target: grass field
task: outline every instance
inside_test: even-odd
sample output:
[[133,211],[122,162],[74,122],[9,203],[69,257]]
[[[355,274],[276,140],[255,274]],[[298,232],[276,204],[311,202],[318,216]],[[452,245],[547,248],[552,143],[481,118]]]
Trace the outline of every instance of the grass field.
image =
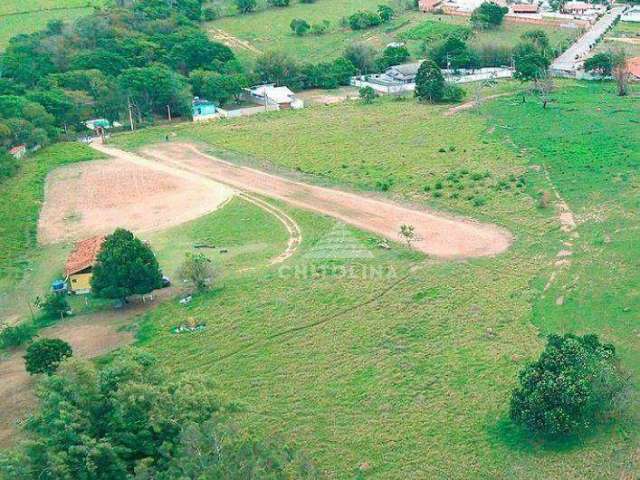
[[91,6],[96,4],[102,0],[34,0],[29,2],[14,0],[3,0],[0,4],[0,50],[6,46],[11,37],[19,34],[35,32],[44,29],[49,21],[56,20],[72,21],[91,12]]
[[[233,399],[241,398],[246,422],[263,435],[283,434],[308,451],[330,478],[463,478],[534,479],[631,478],[638,469],[638,411],[634,404],[627,417],[591,436],[560,446],[545,446],[522,436],[506,418],[507,401],[518,369],[541,349],[541,334],[552,332],[594,332],[617,344],[626,365],[638,379],[638,275],[635,269],[638,177],[637,98],[616,98],[611,85],[565,83],[546,112],[534,99],[522,105],[518,98],[503,97],[477,111],[443,118],[443,108],[386,100],[368,106],[352,103],[195,126],[173,127],[179,138],[209,143],[211,151],[230,159],[309,178],[323,184],[340,184],[363,190],[375,190],[380,181],[392,179],[387,195],[493,221],[508,227],[518,238],[510,251],[496,258],[459,262],[441,262],[423,258],[397,246],[388,251],[373,249],[374,258],[367,261],[309,260],[308,252],[330,235],[335,222],[305,212],[290,210],[303,229],[302,250],[286,267],[223,281],[219,290],[198,298],[187,308],[165,305],[146,318],[142,345],[156,352],[176,372],[199,371],[212,375]],[[578,239],[561,232],[553,208],[536,208],[537,193],[555,186],[576,214]],[[168,330],[189,316],[209,323],[206,333],[177,339]],[[130,148],[163,139],[167,130],[159,129],[118,137],[115,142]],[[572,264],[558,269],[556,256],[561,247],[573,249]],[[382,266],[396,275],[371,278],[365,265]],[[455,192],[470,192],[487,200],[480,206]],[[350,231],[365,246],[374,244],[365,233]],[[341,277],[340,266],[355,268],[356,275]],[[554,270],[558,278],[545,293],[544,287]]]
[[[597,51],[605,51],[609,49],[623,49],[631,56],[640,56],[640,24],[629,22],[619,22],[604,36],[604,41],[597,47]],[[624,39],[627,41],[620,41],[620,39]]]
[[95,151],[83,145],[74,143],[60,143],[47,148],[35,155],[24,160],[21,169],[15,177],[0,184],[0,196],[4,201],[0,202],[0,315],[7,319],[8,311],[15,312],[16,302],[21,305],[20,311],[37,296],[43,293],[33,286],[42,287],[49,284],[60,271],[59,259],[64,257],[70,245],[57,245],[41,249],[37,244],[37,222],[42,201],[44,197],[44,184],[47,173],[56,167],[75,162],[95,159],[99,157]]
[[[463,17],[424,14],[416,11],[399,11],[397,17],[388,24],[368,30],[355,32],[339,25],[340,19],[362,9],[375,10],[380,2],[376,0],[361,0],[346,2],[338,0],[324,0],[311,4],[292,3],[289,8],[270,8],[248,15],[239,15],[222,18],[206,24],[204,28],[214,37],[219,36],[219,29],[244,43],[228,42],[243,60],[250,61],[262,52],[269,50],[282,50],[288,52],[300,61],[318,61],[337,57],[347,45],[355,41],[365,41],[379,49],[384,48],[388,43],[401,40],[403,32],[413,28],[425,21],[434,21],[457,25],[461,24],[468,25],[468,19]],[[486,44],[511,46],[518,42],[520,34],[535,27],[505,22],[498,30],[478,32],[472,42],[477,45]],[[307,35],[299,38],[291,32],[289,25],[293,18],[302,18],[313,24],[326,19],[331,22],[331,29],[324,35]],[[556,45],[563,41],[576,35],[575,31],[542,26],[550,37],[552,45]],[[417,58],[421,55],[422,40],[407,39],[408,46],[413,55]]]

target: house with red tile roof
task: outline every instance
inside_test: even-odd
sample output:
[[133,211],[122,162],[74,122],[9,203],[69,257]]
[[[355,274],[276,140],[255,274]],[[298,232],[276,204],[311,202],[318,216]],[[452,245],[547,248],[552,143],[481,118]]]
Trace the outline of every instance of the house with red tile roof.
[[91,289],[91,284],[92,270],[105,238],[104,236],[96,236],[77,242],[74,247],[67,260],[65,267],[64,275],[69,285],[69,290],[74,293],[89,293]]

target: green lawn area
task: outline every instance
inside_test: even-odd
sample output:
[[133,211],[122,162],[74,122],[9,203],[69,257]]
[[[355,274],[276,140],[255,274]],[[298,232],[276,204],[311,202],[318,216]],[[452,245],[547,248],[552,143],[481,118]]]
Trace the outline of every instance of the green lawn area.
[[[640,56],[640,23],[626,22],[619,22],[604,36],[604,42],[600,43],[596,51],[605,51],[609,49],[617,49],[622,48],[631,56]],[[622,39],[620,38],[632,40],[634,43],[623,42],[615,39]]]
[[[468,25],[468,19],[464,17],[426,14],[414,11],[398,11],[396,17],[389,24],[363,31],[353,31],[340,25],[340,19],[362,9],[375,10],[380,2],[376,0],[361,0],[346,2],[338,0],[325,0],[310,4],[292,3],[291,7],[264,9],[248,15],[238,15],[222,18],[207,24],[203,27],[214,37],[222,38],[216,30],[220,30],[246,43],[242,45],[237,42],[228,42],[242,60],[249,62],[264,51],[273,50],[287,51],[300,61],[321,61],[339,56],[346,46],[355,41],[364,41],[382,50],[388,43],[401,40],[404,32],[416,27],[427,20],[457,25]],[[535,28],[542,28],[549,36],[553,46],[576,35],[575,31],[547,26],[536,26],[506,23],[497,30],[478,32],[473,41],[474,45],[490,44],[512,46],[517,43],[521,34]],[[328,20],[332,23],[328,33],[319,36],[313,35],[298,37],[291,32],[289,25],[293,18],[302,18],[312,23]],[[421,54],[422,40],[411,39],[406,41],[415,58],[419,58]]]
[[6,318],[8,311],[14,312],[18,303],[23,311],[29,303],[61,272],[63,266],[58,262],[64,258],[70,247],[69,245],[57,245],[44,248],[37,245],[37,222],[42,201],[44,197],[44,184],[47,173],[56,167],[80,161],[91,160],[100,157],[95,151],[84,145],[77,143],[60,143],[49,147],[23,160],[21,169],[15,177],[6,180],[0,184],[0,196],[3,200],[0,204],[0,317]]
[[[223,122],[171,127],[178,139],[204,142],[212,152],[229,159],[325,184],[372,191],[389,179],[390,190],[379,194],[500,223],[517,236],[512,249],[496,258],[447,263],[425,258],[396,245],[389,251],[378,250],[368,234],[348,229],[375,257],[368,260],[311,259],[307,254],[337,227],[333,220],[289,208],[304,233],[300,252],[283,266],[221,280],[218,289],[195,299],[187,308],[168,303],[146,316],[142,346],[153,351],[175,372],[204,372],[219,381],[220,391],[232,400],[240,400],[241,418],[262,436],[281,434],[310,453],[330,478],[453,478],[548,479],[617,478],[637,472],[638,410],[634,407],[626,417],[588,437],[560,446],[545,446],[522,435],[509,422],[505,412],[518,369],[541,350],[541,334],[552,332],[594,332],[615,343],[636,380],[639,374],[638,279],[635,256],[638,251],[638,146],[637,98],[615,98],[612,85],[563,83],[547,111],[534,98],[522,105],[518,97],[502,97],[479,111],[443,117],[445,107],[382,99],[371,105],[352,103],[269,114]],[[577,214],[579,239],[562,233],[553,208],[536,208],[537,193],[551,190],[553,184]],[[116,137],[114,143],[130,148],[162,140],[168,129],[159,128]],[[169,330],[190,317],[208,323],[206,332],[177,338]],[[556,282],[544,293],[560,248],[573,248],[572,264],[560,270]],[[470,195],[486,199],[480,207],[466,197]],[[362,463],[369,466],[363,475],[357,471]],[[387,274],[370,275],[373,267]]]
[[55,20],[63,20],[69,22],[88,14],[92,11],[91,5],[97,2],[86,0],[65,0],[61,1],[51,0],[40,0],[29,2],[10,0],[4,0],[0,5],[0,49],[5,48],[11,37],[21,34],[32,33],[46,28],[48,22]]

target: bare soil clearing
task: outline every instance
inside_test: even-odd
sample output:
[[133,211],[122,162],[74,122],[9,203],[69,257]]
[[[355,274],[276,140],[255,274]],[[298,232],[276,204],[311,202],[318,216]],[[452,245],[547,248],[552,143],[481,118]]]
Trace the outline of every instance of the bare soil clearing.
[[[141,152],[149,158],[148,162],[202,176],[244,191],[252,192],[282,200],[294,206],[331,216],[356,227],[398,241],[401,224],[407,224],[415,226],[416,240],[413,244],[415,248],[428,254],[447,259],[490,256],[504,252],[512,242],[511,234],[498,226],[445,215],[422,209],[409,208],[389,201],[376,199],[343,191],[300,183],[250,168],[236,165],[202,153],[193,145],[181,143],[170,143],[146,148]],[[139,156],[102,146],[95,146],[105,153],[136,162],[144,161]]]
[[55,170],[49,174],[45,191],[45,201],[39,218],[38,235],[41,245],[84,238],[113,231],[117,227],[124,227],[137,232],[159,230],[197,218],[214,210],[234,194],[233,190],[225,186],[193,176],[177,176],[173,173],[119,159],[108,159],[70,165]]

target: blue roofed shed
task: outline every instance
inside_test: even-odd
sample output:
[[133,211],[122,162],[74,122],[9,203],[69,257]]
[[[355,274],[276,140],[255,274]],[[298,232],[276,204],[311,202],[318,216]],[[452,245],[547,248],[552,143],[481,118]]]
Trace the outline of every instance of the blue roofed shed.
[[202,120],[217,117],[217,108],[214,102],[208,101],[208,100],[195,97],[192,103],[192,114],[194,121]]

